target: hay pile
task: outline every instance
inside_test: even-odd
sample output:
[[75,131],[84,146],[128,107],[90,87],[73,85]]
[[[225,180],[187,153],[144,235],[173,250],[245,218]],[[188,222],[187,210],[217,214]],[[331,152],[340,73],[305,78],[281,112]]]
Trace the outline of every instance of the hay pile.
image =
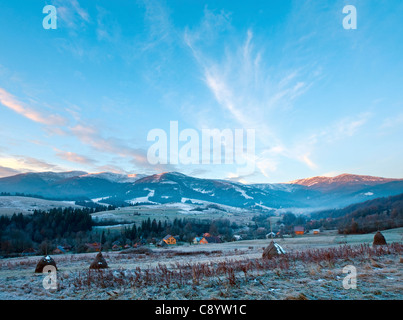
[[262,258],[266,259],[270,259],[275,256],[279,255],[284,254],[286,253],[284,249],[278,244],[273,241],[271,241],[271,242],[264,250],[262,256]]
[[375,235],[374,237],[373,246],[380,245],[385,245],[387,244],[385,238],[382,234],[382,233],[378,231]]
[[89,268],[92,269],[103,269],[108,268],[108,265],[101,252],[99,252],[96,256],[94,260],[91,264]]
[[57,270],[56,264],[54,260],[48,255],[41,258],[41,259],[38,263],[35,270],[35,273],[42,273],[45,266],[50,265],[54,266],[56,269]]

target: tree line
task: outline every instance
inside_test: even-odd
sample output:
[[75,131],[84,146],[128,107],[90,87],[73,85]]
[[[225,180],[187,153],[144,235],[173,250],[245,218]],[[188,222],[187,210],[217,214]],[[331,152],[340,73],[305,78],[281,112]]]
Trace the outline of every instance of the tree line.
[[[339,234],[359,234],[370,233],[375,231],[403,227],[403,193],[399,195],[379,198],[351,205],[344,208],[324,210],[318,212],[314,212],[309,215],[296,215],[290,212],[284,213],[281,219],[277,221],[274,230],[287,234],[293,234],[293,228],[296,226],[303,226],[307,230],[317,229],[332,230],[337,229]],[[265,217],[262,215],[254,220],[259,222],[259,217]]]
[[342,209],[323,211],[311,214],[308,226],[314,228],[322,227],[328,229],[337,229],[340,234],[359,234],[394,228],[403,227],[403,194],[380,198],[367,201],[362,203],[354,204]]
[[94,226],[101,224],[92,220],[91,214],[98,212],[99,208],[94,208],[55,208],[47,211],[41,210],[34,210],[32,214],[24,214],[20,213],[9,216],[0,216],[0,255],[6,256],[22,253],[28,249],[33,249],[36,253],[43,254],[50,253],[60,245],[69,247],[76,253],[88,251],[87,243],[102,242],[103,250],[111,249],[114,243],[118,242],[122,245],[128,244],[157,242],[168,234],[179,237],[179,241],[192,242],[194,237],[209,233],[213,236],[220,236],[224,242],[232,240],[234,230],[240,227],[226,219],[211,220],[176,218],[172,221],[164,221],[148,218],[139,225],[134,224],[129,227],[124,227],[118,232],[112,232],[108,229],[99,229],[95,231]]
[[49,249],[55,246],[56,242],[60,244],[64,243],[73,242],[81,238],[87,238],[88,234],[92,229],[93,224],[91,214],[96,210],[92,208],[72,209],[74,208],[55,208],[47,211],[39,210],[34,210],[33,214],[25,215],[21,213],[10,216],[0,216],[0,253],[5,254],[18,252],[20,253],[27,249],[42,246],[49,244]]
[[133,225],[133,226],[124,228],[122,235],[124,240],[134,242],[139,241],[152,242],[162,238],[169,234],[173,236],[178,236],[181,241],[188,242],[192,242],[195,237],[208,233],[212,236],[220,236],[224,242],[232,240],[234,231],[240,227],[236,224],[231,222],[227,219],[207,220],[200,219],[176,218],[171,222],[167,220],[163,221],[149,218],[147,220],[143,220],[140,226]]

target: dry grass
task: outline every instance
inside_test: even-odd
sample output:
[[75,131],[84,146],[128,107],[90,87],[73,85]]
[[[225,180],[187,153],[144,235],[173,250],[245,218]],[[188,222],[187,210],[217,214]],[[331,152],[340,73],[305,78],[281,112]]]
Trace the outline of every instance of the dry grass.
[[[110,268],[103,270],[89,270],[89,265],[95,254],[63,255],[55,257],[59,270],[58,275],[58,289],[54,292],[46,290],[42,287],[43,274],[32,274],[39,257],[19,258],[0,260],[0,299],[172,299],[176,300],[189,299],[402,299],[403,267],[402,258],[403,244],[393,243],[386,246],[373,247],[366,244],[308,248],[304,250],[289,250],[287,254],[267,260],[261,258],[262,248],[247,250],[197,250],[195,246],[193,250],[137,250],[124,253],[112,252],[103,254]],[[348,264],[357,267],[357,290],[347,290],[343,288],[342,282],[345,276],[342,268]]]
[[[265,287],[263,280],[270,273],[272,278],[284,280],[293,279],[296,283],[304,285],[308,284],[314,280],[319,280],[323,281],[337,279],[333,268],[342,262],[349,261],[363,266],[368,270],[383,268],[384,265],[374,260],[387,256],[386,263],[394,265],[394,260],[390,257],[400,255],[403,251],[403,245],[397,244],[392,244],[387,246],[373,248],[367,245],[351,246],[344,246],[335,248],[306,250],[302,252],[297,252],[281,256],[268,260],[261,259],[227,260],[219,262],[201,263],[176,263],[169,266],[165,264],[159,264],[155,267],[145,269],[137,268],[133,270],[120,269],[116,270],[90,270],[77,273],[72,282],[73,286],[78,290],[100,288],[118,289],[123,287],[134,289],[153,287],[172,289],[201,286],[212,282],[225,289],[240,288],[252,281],[259,282]],[[305,277],[294,277],[296,270],[305,269]],[[358,277],[370,279],[373,275],[362,273]],[[396,268],[389,268],[387,274],[398,272]],[[221,295],[225,294],[221,290]],[[368,264],[372,267],[367,268]]]

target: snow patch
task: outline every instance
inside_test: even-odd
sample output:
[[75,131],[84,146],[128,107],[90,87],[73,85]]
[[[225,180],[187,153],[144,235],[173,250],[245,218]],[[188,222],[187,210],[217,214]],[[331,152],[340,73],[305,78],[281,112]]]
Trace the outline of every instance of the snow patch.
[[199,188],[191,188],[195,191],[203,194],[212,194],[213,191],[211,190],[206,190]]
[[98,203],[99,202],[107,199],[111,197],[109,196],[105,197],[91,199],[92,202]]
[[141,197],[137,197],[127,201],[125,201],[132,204],[141,203],[156,203],[149,200],[149,197],[153,197],[155,193],[155,190],[152,190],[148,188],[144,188],[145,191],[149,191],[149,194],[147,196]]
[[246,190],[241,189],[236,187],[235,190],[240,193],[241,193],[242,196],[246,199],[253,199],[253,197],[248,196],[245,191]]

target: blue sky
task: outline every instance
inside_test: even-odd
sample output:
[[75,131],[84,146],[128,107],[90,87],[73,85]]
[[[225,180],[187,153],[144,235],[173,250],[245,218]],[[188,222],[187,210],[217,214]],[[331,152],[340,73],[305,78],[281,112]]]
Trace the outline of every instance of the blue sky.
[[[198,177],[228,179],[244,182],[282,182],[319,175],[333,175],[348,173],[403,178],[403,3],[399,1],[320,1],[284,0],[250,1],[204,1],[194,0],[142,1],[126,0],[112,1],[14,0],[2,5],[0,12],[0,176],[30,171],[57,171],[80,170],[89,172],[154,173],[177,171]],[[153,143],[147,140],[147,133],[158,127],[169,133],[170,121],[178,121],[179,130],[188,129],[255,129],[254,172],[243,175],[238,173],[236,165],[220,164],[167,164],[151,165],[147,158],[147,151]],[[54,5],[57,10],[57,30],[45,30],[42,25],[44,5]],[[354,5],[357,10],[357,30],[343,29],[344,5]]]

